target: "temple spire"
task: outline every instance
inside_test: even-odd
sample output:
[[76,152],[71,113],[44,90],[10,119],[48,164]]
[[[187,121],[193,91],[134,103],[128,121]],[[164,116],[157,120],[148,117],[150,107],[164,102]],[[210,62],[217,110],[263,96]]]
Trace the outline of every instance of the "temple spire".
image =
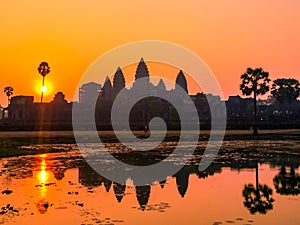
[[[187,82],[186,78],[182,70],[181,69],[177,76],[176,80],[176,84],[178,85],[186,91],[186,93],[188,93]],[[175,90],[177,89],[175,86]]]
[[116,72],[115,73],[113,80],[113,91],[115,97],[125,86],[125,78],[122,71],[120,67],[118,67]]
[[147,78],[148,82],[150,81],[149,78],[149,73],[146,63],[145,63],[143,58],[142,57],[138,65],[135,76],[135,80],[142,78]]
[[111,100],[112,94],[112,85],[110,80],[108,76],[107,76],[104,83],[102,90],[102,95],[105,101],[106,100]]

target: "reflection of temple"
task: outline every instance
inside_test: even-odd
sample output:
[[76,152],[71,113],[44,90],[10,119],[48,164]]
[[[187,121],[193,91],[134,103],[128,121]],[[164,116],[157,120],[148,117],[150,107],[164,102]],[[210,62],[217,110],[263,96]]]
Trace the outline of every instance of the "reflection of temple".
[[79,183],[87,187],[94,187],[101,186],[102,184],[104,185],[107,192],[109,191],[112,184],[112,182],[104,177],[100,175],[90,167],[87,163],[83,163],[83,165],[80,165],[79,170],[79,175],[78,180],[79,178]]
[[188,171],[186,167],[185,167],[182,169],[176,174],[173,176],[176,178],[176,182],[178,190],[179,194],[180,192],[181,197],[184,197],[188,187],[188,184],[190,172]]
[[[87,187],[92,188],[98,187],[104,185],[107,192],[109,192],[111,185],[115,196],[118,202],[121,203],[125,195],[126,189],[126,185],[111,182],[111,181],[105,178],[93,170],[87,163],[83,161],[83,162],[79,167],[79,181],[82,185]],[[205,171],[199,173],[197,165],[190,165],[184,167],[178,172],[173,176],[176,180],[177,189],[181,197],[184,197],[187,191],[189,182],[189,178],[190,174],[196,174],[199,178],[203,176],[203,177],[212,176],[216,172],[220,172],[220,167],[212,165]],[[141,210],[145,209],[148,203],[150,197],[151,191],[151,185],[147,185],[143,186],[136,186],[135,189],[136,197]],[[166,180],[159,183],[162,189],[166,185]]]
[[[83,165],[80,165],[79,170],[79,183],[87,187],[92,188],[100,186],[103,184],[104,185],[107,192],[109,192],[111,186],[113,186],[113,190],[116,198],[119,203],[120,203],[125,195],[126,187],[126,185],[122,185],[117,183],[113,183],[109,180],[100,175],[91,168],[88,164],[84,162]],[[136,197],[139,204],[142,210],[144,210],[148,202],[150,196],[151,186],[147,185],[149,186],[137,186],[136,189]]]
[[[47,208],[47,202],[45,200],[47,188],[50,184],[48,179],[51,172],[55,176],[56,180],[66,179],[63,174],[67,169],[74,168],[78,168],[78,179],[80,184],[90,189],[104,186],[103,190],[114,194],[117,202],[121,203],[126,196],[126,185],[120,185],[109,180],[97,173],[81,158],[76,157],[66,163],[65,158],[54,158],[52,162],[47,159],[46,154],[39,157],[23,158],[24,157],[8,159],[4,167],[13,168],[7,171],[7,177],[13,176],[14,178],[21,179],[32,177],[32,171],[38,168],[37,176],[42,197],[37,205],[40,212],[45,212]],[[173,184],[174,178],[177,186],[178,196],[185,198],[188,191],[189,181],[190,175],[196,176],[200,179],[204,179],[215,174],[221,172],[223,167],[230,168],[234,170],[248,168],[257,168],[257,161],[253,162],[248,160],[251,156],[247,155],[243,155],[248,163],[242,162],[239,158],[227,156],[225,161],[224,153],[220,150],[220,159],[218,156],[209,167],[204,171],[199,172],[198,168],[199,164],[190,164],[185,166],[173,176],[168,178],[172,180],[158,182],[162,188],[169,183]],[[280,157],[276,156],[264,155],[264,159],[266,163],[272,164],[275,167],[281,166],[279,173],[274,177],[273,182],[276,192],[281,195],[300,195],[300,176],[294,168],[299,168],[300,154],[290,155],[281,153]],[[258,212],[258,208],[252,205],[256,205],[255,196],[258,190],[265,195],[260,197],[259,202],[265,203],[261,200],[268,200],[266,207],[258,206],[261,208],[260,212],[265,213],[272,209],[272,193],[267,185],[257,185],[251,184],[245,189],[244,194],[248,200],[246,206],[254,212]],[[146,186],[139,186],[135,187],[135,196],[139,205],[141,210],[145,210],[149,202],[152,186],[148,185]],[[21,168],[16,170],[12,165],[17,165]],[[277,162],[279,157],[282,162]],[[291,156],[294,161],[289,160]],[[159,187],[155,192],[160,191]],[[253,200],[250,196],[254,196]],[[96,192],[100,194],[101,192]]]
[[85,162],[83,162],[79,167],[79,178],[78,176],[79,181],[82,185],[87,187],[92,188],[98,187],[104,185],[106,191],[109,192],[109,191],[112,185],[113,186],[113,190],[115,195],[118,202],[121,202],[125,194],[126,185],[122,185],[117,183],[113,183],[109,180],[99,174],[90,167],[90,165]]
[[144,210],[146,206],[148,203],[150,195],[151,190],[151,186],[149,185],[145,186],[137,186],[136,189],[136,196],[139,204],[142,210]]
[[119,203],[121,202],[125,194],[126,186],[127,185],[123,185],[116,183],[114,183],[113,186],[114,193],[116,198]]
[[159,183],[162,189],[163,189],[166,183],[166,180],[162,181],[159,182]]

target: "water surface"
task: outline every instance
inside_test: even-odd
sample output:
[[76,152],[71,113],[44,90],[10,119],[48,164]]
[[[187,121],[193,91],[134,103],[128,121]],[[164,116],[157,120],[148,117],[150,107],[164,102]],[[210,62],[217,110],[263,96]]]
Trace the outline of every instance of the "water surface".
[[[0,224],[58,224],[154,224],[279,224],[299,224],[300,220],[299,194],[300,186],[299,170],[300,156],[297,150],[299,143],[295,141],[226,141],[213,164],[205,171],[199,172],[196,161],[201,157],[196,155],[192,161],[184,166],[177,174],[169,177],[164,181],[141,187],[125,186],[114,183],[94,172],[92,168],[84,161],[79,152],[75,150],[67,152],[9,158],[0,159]],[[45,146],[47,147],[70,148],[65,145]],[[178,157],[178,162],[173,163],[182,163],[182,158]],[[261,188],[260,193],[256,191],[257,187]],[[200,148],[204,143],[199,143]]]

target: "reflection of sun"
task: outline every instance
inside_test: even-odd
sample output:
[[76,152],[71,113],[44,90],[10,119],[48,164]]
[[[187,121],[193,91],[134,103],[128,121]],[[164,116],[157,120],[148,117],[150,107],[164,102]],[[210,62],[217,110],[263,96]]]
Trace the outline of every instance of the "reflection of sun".
[[47,166],[46,161],[45,159],[47,155],[45,154],[41,155],[40,156],[42,160],[40,166],[40,170],[37,175],[37,177],[41,186],[41,196],[44,197],[45,197],[47,191],[47,187],[44,185],[47,183],[49,176],[49,171],[47,171]]
[[47,171],[43,170],[41,171],[40,172],[40,180],[41,184],[45,184],[47,180],[48,176]]
[[47,200],[46,201],[47,187],[46,185],[49,178],[49,171],[47,171],[47,164],[46,162],[47,154],[41,154],[39,156],[41,160],[40,165],[40,170],[37,175],[37,178],[40,184],[40,192],[41,198],[36,205],[38,210],[41,214],[44,214],[47,210],[49,206],[49,204]]

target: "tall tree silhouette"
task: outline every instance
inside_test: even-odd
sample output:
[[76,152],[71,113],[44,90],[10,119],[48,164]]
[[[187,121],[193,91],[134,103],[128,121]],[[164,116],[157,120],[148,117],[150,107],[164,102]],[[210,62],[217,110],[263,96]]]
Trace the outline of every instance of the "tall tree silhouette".
[[273,190],[264,184],[259,184],[258,177],[258,164],[256,161],[256,187],[252,184],[246,184],[244,188],[242,194],[244,198],[244,205],[249,211],[252,214],[258,213],[262,214],[266,214],[268,211],[273,209],[273,204],[274,200],[272,197]]
[[289,173],[288,173],[285,166],[282,166],[281,170],[280,170],[279,174],[274,177],[273,182],[277,193],[281,195],[296,195],[300,194],[300,175],[296,173],[293,167],[292,166]]
[[[44,87],[45,76],[50,73],[50,68],[47,62],[41,62],[38,68],[38,71],[39,73],[42,77],[42,87]],[[43,100],[43,90],[41,93],[41,104]]]
[[280,103],[282,107],[287,103],[290,103],[294,101],[299,97],[300,91],[300,84],[298,80],[291,78],[282,78],[274,80],[271,89],[271,93],[276,100]]
[[8,86],[4,88],[4,93],[7,95],[8,99],[8,106],[10,102],[10,96],[14,95],[13,94],[13,90],[14,91],[12,87],[10,86]]
[[270,81],[269,77],[269,73],[264,71],[262,68],[255,68],[257,69],[248,68],[245,73],[241,75],[241,78],[242,82],[240,86],[240,90],[242,91],[243,95],[249,96],[253,94],[254,104],[254,124],[253,131],[254,135],[258,135],[257,128],[257,96],[259,95],[263,95],[269,91],[269,87],[268,84]]

